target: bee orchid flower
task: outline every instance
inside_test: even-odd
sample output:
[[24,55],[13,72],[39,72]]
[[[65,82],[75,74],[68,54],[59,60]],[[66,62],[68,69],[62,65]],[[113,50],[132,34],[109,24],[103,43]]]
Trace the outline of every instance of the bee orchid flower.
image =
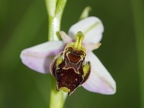
[[23,63],[24,64],[30,68],[38,72],[43,73],[51,73],[56,79],[57,84],[56,87],[57,90],[61,89],[64,91],[68,92],[69,96],[78,86],[83,86],[86,90],[102,94],[114,94],[116,91],[116,84],[114,80],[108,71],[97,57],[92,51],[95,49],[99,48],[100,44],[101,43],[99,43],[102,38],[102,34],[104,29],[101,20],[96,17],[92,16],[84,19],[75,24],[69,29],[68,34],[68,36],[65,32],[61,31],[60,30],[60,35],[62,39],[62,41],[49,41],[29,48],[25,49],[22,51],[20,56]]

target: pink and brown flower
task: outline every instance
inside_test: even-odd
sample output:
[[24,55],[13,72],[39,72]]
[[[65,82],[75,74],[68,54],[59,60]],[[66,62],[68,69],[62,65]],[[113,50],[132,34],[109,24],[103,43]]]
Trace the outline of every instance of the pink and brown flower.
[[[30,68],[38,72],[43,73],[50,73],[55,77],[57,82],[57,87],[56,85],[57,90],[62,89],[70,94],[79,86],[83,86],[86,90],[102,94],[114,94],[116,91],[116,84],[114,80],[110,74],[97,57],[92,51],[95,49],[99,48],[101,37],[102,39],[103,27],[102,22],[96,17],[89,17],[80,21],[72,26],[69,30],[68,35],[65,32],[61,31],[60,34],[62,41],[49,41],[23,50],[20,56],[23,63]],[[76,34],[76,38],[75,40],[75,36]]]

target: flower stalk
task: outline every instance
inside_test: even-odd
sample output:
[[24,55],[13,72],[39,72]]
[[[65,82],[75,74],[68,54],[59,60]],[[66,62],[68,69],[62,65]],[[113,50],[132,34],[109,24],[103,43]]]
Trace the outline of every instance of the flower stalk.
[[64,9],[64,8],[66,4],[67,0],[46,0],[46,4],[48,15],[48,40],[51,41],[56,41],[60,40],[60,38],[57,34],[58,31],[60,31],[61,21],[62,16]]
[[51,88],[50,99],[50,108],[63,108],[65,100],[66,100],[67,94],[68,93],[66,93],[61,90],[57,91],[56,88],[55,84],[56,86],[56,82],[53,76],[51,76],[51,83],[52,81],[51,85],[52,84]]
[[[60,40],[60,38],[57,34],[58,31],[60,31],[61,24],[61,20],[65,5],[66,5],[67,0],[46,0],[46,6],[48,14],[48,41],[56,41]],[[57,91],[56,88],[56,82],[54,78],[53,77],[52,75],[51,78],[51,82],[52,82],[50,97],[50,108],[63,108],[64,103],[67,96],[67,93],[65,93],[61,90]]]

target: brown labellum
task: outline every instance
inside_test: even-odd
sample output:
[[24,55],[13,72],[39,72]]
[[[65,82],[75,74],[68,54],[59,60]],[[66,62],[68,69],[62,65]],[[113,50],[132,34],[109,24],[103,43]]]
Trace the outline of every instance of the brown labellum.
[[78,43],[77,45],[77,42],[81,42],[79,40],[83,39],[82,38],[82,36],[77,33],[77,35],[75,36],[81,36],[81,37],[76,37],[76,40],[77,38],[79,39],[78,41],[69,43],[65,48],[63,52],[59,53],[59,55],[55,57],[52,63],[51,62],[50,70],[52,74],[56,79],[56,88],[57,90],[61,89],[66,92],[68,92],[69,95],[78,87],[83,83],[85,82],[88,77],[90,73],[91,65],[90,67],[90,62],[86,62],[85,60],[86,54],[85,48],[80,44]]

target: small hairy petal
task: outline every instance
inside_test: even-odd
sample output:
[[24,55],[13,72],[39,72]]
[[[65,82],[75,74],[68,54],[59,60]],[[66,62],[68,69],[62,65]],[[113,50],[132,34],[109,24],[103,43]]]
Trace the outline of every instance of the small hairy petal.
[[61,31],[59,32],[62,39],[64,43],[65,44],[66,44],[72,41],[72,39],[63,31]]
[[72,26],[71,27],[69,30],[68,35],[73,38],[74,38],[75,34],[79,31],[82,31],[84,33],[85,37],[84,42],[89,43],[99,43],[102,37],[102,32],[103,34],[104,29],[103,25],[100,19],[96,17],[92,16],[90,17],[88,17],[80,21]]
[[56,56],[60,51],[61,49],[62,51],[63,43],[62,41],[49,41],[51,42],[46,42],[32,47],[25,49],[21,52],[20,57],[23,63],[24,64],[30,68],[38,72],[43,73],[48,73],[49,71],[49,66],[55,55]]
[[102,94],[114,94],[116,91],[116,84],[113,78],[112,77],[100,61],[92,52],[89,52],[86,58],[86,60],[91,62],[91,73],[88,79],[82,86],[89,91],[94,92],[96,92]]
[[101,45],[101,43],[92,44],[86,43],[84,43],[84,45],[86,49],[87,53],[99,48]]

